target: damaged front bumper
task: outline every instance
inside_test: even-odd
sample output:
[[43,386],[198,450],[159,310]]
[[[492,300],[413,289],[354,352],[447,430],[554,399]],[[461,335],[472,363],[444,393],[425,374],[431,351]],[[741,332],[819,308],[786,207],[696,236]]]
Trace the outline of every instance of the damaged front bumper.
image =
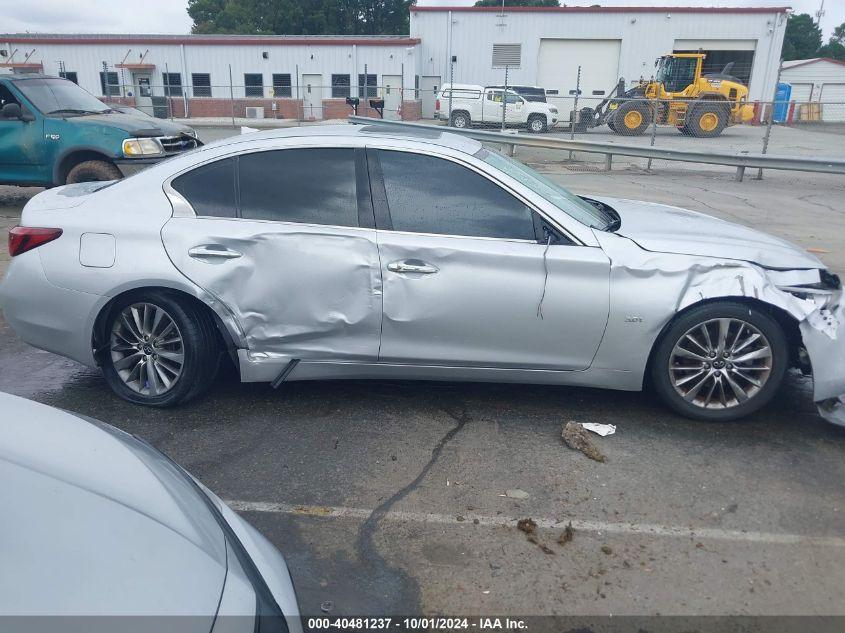
[[822,329],[812,324],[811,320],[804,320],[799,324],[804,345],[811,363],[814,381],[813,398],[822,417],[832,423],[845,427],[845,305],[840,302],[834,311],[827,311],[826,317],[830,327]]
[[[782,293],[801,301],[803,310],[794,305],[790,311],[798,320],[804,348],[810,361],[814,380],[813,399],[821,416],[828,421],[835,424],[845,426],[845,305],[842,300],[842,289],[837,277],[824,272],[817,280],[810,278],[805,281],[795,276],[819,274],[819,271],[767,271],[767,275]],[[791,285],[796,281],[808,285]]]

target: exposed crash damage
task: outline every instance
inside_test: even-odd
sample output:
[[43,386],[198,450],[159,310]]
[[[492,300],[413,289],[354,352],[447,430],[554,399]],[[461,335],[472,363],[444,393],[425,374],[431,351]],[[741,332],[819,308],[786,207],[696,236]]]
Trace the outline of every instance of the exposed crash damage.
[[[703,302],[733,297],[768,305],[793,319],[799,333],[793,364],[813,374],[814,385],[813,398],[822,417],[835,424],[845,425],[845,309],[842,302],[842,289],[839,279],[825,270],[821,262],[789,245],[793,257],[772,257],[771,250],[761,249],[759,243],[747,242],[718,248],[713,257],[695,257],[688,254],[658,253],[645,250],[634,238],[620,239],[626,232],[624,221],[618,234],[596,232],[597,239],[611,259],[612,288],[616,299],[615,311],[625,311],[642,305],[642,296],[650,297],[648,313],[674,315]],[[666,324],[666,319],[642,319],[650,330],[648,338],[659,336]],[[698,216],[733,227],[737,226],[687,211],[659,205],[648,205],[655,208],[668,209],[680,216]],[[816,266],[790,269],[764,267],[759,261],[771,264],[779,262]],[[621,208],[629,201],[613,201]],[[745,260],[746,256],[756,258],[758,262]],[[770,238],[776,246],[781,241]],[[725,258],[731,252],[735,258]]]

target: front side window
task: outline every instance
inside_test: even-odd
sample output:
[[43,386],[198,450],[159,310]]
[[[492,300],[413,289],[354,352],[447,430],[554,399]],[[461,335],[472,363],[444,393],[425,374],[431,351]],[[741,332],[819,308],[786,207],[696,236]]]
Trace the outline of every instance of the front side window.
[[239,185],[241,218],[343,226],[358,226],[358,214],[354,150],[350,148],[305,148],[251,153],[239,156]]
[[397,231],[492,238],[535,240],[532,212],[527,206],[495,183],[468,168],[444,159],[425,155],[380,149],[378,153],[393,229]]
[[553,181],[518,161],[487,149],[482,149],[474,155],[500,171],[513,178],[521,184],[536,193],[579,222],[593,228],[605,230],[614,218],[608,216],[596,207],[562,187]]
[[236,158],[229,158],[202,165],[172,180],[171,186],[187,200],[198,216],[211,217],[224,217],[233,218],[237,216],[236,188]]

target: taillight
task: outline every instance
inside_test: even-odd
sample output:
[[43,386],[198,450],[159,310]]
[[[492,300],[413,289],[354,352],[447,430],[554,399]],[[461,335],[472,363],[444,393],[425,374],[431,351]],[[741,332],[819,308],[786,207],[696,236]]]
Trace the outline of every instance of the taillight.
[[19,255],[56,239],[62,235],[62,229],[56,228],[42,228],[15,226],[9,232],[9,252],[12,257]]
[[441,109],[440,104],[439,98],[438,100],[437,98],[435,105],[435,109],[439,111]]

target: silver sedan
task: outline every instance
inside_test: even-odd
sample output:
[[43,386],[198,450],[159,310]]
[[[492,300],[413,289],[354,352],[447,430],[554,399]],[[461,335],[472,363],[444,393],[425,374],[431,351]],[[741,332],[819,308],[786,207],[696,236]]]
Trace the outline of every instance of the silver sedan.
[[24,209],[21,225],[10,233],[11,263],[0,290],[6,320],[27,343],[100,368],[117,395],[136,403],[163,407],[186,402],[208,389],[223,358],[232,359],[243,381],[282,382],[315,379],[375,378],[528,382],[638,390],[648,385],[676,412],[699,419],[728,420],[753,412],[771,400],[790,366],[815,373],[815,398],[827,418],[841,421],[845,376],[845,331],[839,279],[806,250],[757,231],[683,209],[601,196],[578,197],[524,165],[470,140],[436,130],[408,132],[381,127],[340,125],[301,128],[232,137],[169,160],[124,181],[57,187],[35,196]]
[[3,630],[51,632],[137,631],[222,633],[255,632],[302,633],[295,593],[285,561],[273,545],[189,474],[146,442],[106,424],[0,392],[0,482],[0,507],[4,508],[0,529],[3,569],[0,575],[0,612],[5,620]]

